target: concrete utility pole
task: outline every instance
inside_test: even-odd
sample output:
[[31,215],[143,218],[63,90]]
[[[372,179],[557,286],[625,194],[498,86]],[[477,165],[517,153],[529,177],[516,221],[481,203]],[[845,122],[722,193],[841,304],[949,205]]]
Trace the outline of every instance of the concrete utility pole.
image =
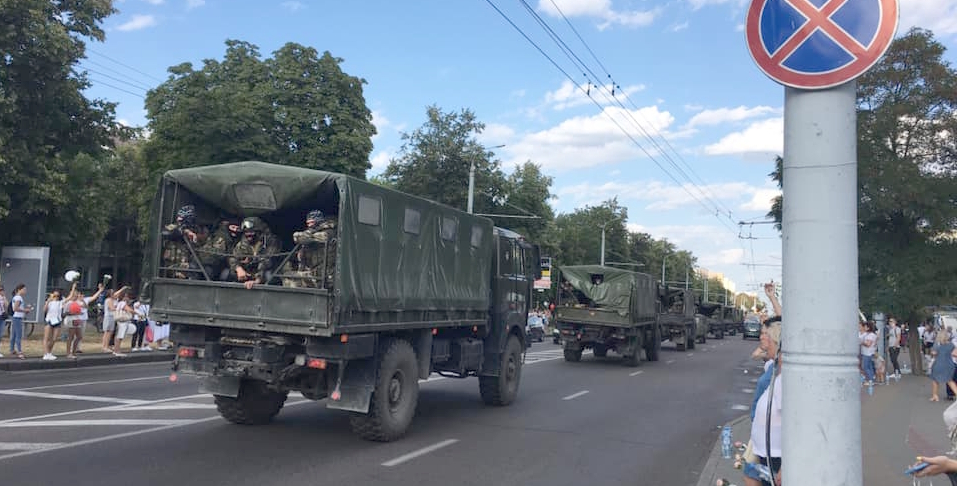
[[[472,215],[473,212],[474,187],[475,171],[475,161],[474,157],[470,158],[469,181],[468,189],[467,208],[467,212]],[[506,146],[505,144],[492,147],[492,149],[502,148]]]
[[661,281],[662,285],[666,285],[666,272],[665,274],[666,267],[666,263],[667,255],[663,256],[662,267],[662,272]]
[[783,484],[862,485],[861,407],[856,324],[858,320],[858,299],[856,82],[852,81],[833,88],[816,91],[785,88],[783,192],[787,201],[783,209],[783,301],[787,304],[783,310],[782,363],[783,409],[782,451],[788,465],[783,467]]

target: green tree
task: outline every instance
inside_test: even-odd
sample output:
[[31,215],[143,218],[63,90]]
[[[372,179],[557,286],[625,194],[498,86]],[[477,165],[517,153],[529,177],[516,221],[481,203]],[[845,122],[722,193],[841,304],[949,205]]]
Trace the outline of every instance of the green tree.
[[516,167],[515,171],[507,177],[504,195],[501,199],[501,205],[497,208],[495,214],[514,215],[520,218],[492,217],[496,224],[510,229],[524,235],[541,246],[551,249],[547,241],[547,231],[554,218],[554,212],[549,204],[552,195],[550,191],[553,179],[543,174],[540,166],[529,161],[521,166]]
[[[858,80],[858,205],[860,298],[862,308],[883,310],[907,317],[912,316],[924,305],[956,302],[957,284],[952,277],[957,269],[955,234],[957,223],[957,205],[954,190],[957,172],[957,73],[943,58],[945,49],[928,30],[914,29],[895,40],[884,57]],[[771,214],[780,224],[782,200]],[[782,172],[779,165],[776,178],[780,185]]]
[[365,80],[345,74],[339,66],[344,61],[326,52],[321,56],[312,48],[290,42],[273,53],[273,57],[263,60],[256,46],[248,42],[229,40],[223,61],[205,60],[202,69],[195,70],[190,62],[169,68],[170,78],[147,94],[146,102],[148,125],[152,135],[144,150],[154,176],[168,169],[247,160],[259,160],[344,173],[363,178],[370,167],[371,138],[376,132],[363,96]]
[[627,208],[620,205],[616,199],[611,199],[598,206],[581,208],[567,214],[561,214],[556,217],[553,240],[557,242],[554,262],[559,265],[599,264],[601,260],[601,235],[603,225],[605,230],[605,262],[638,263],[632,257],[628,239],[628,232],[625,225],[627,221]]
[[0,212],[0,244],[50,245],[55,258],[62,258],[78,248],[102,237],[106,230],[107,220],[102,208],[113,203],[107,175],[101,170],[114,142],[129,135],[128,131],[118,128],[114,120],[114,103],[86,98],[83,93],[90,83],[76,65],[84,56],[86,41],[103,41],[105,36],[100,23],[114,11],[110,0],[68,1],[23,0],[14,2],[0,2],[0,98]]
[[474,204],[474,213],[495,213],[498,207],[495,201],[504,198],[507,182],[493,153],[480,144],[475,138],[484,130],[484,124],[479,122],[471,110],[463,109],[459,112],[444,112],[436,106],[429,106],[427,110],[427,121],[411,133],[402,133],[403,144],[397,158],[391,160],[383,176],[398,190],[430,199],[463,210],[467,209],[469,172],[471,164],[475,165]]

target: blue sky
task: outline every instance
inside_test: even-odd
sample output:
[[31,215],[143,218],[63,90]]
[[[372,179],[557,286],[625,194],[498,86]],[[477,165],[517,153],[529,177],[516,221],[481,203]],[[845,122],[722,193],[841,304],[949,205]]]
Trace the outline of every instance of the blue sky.
[[[762,220],[778,190],[767,176],[783,144],[783,88],[760,73],[747,52],[744,31],[747,0],[527,0],[527,4],[592,72],[576,67],[519,0],[490,0],[545,52],[544,56],[485,0],[370,0],[349,2],[241,0],[120,0],[115,3],[120,12],[106,20],[106,43],[90,43],[84,67],[90,70],[92,96],[119,102],[118,117],[129,125],[146,125],[143,95],[167,77],[168,66],[222,57],[226,38],[254,42],[265,56],[287,42],[299,42],[344,59],[343,70],[368,81],[364,94],[377,128],[371,176],[380,172],[401,146],[400,135],[424,124],[426,107],[434,104],[449,112],[469,107],[487,127],[479,141],[494,149],[507,171],[529,159],[554,178],[555,209],[564,213],[614,197],[629,209],[629,228],[667,239],[698,256],[701,267],[724,274],[739,291],[756,291],[759,281],[781,280],[781,242],[771,225],[740,226],[737,222]],[[957,49],[957,0],[901,0],[901,34],[914,25],[930,29],[950,50],[946,57],[953,63]],[[606,69],[617,87],[611,98]]]

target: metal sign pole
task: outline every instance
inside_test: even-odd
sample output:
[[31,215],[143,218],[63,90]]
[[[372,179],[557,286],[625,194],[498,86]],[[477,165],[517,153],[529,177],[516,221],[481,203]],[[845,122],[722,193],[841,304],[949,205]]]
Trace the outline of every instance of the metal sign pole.
[[783,260],[784,294],[782,350],[783,416],[782,440],[783,484],[813,484],[823,486],[858,486],[862,484],[861,408],[857,331],[858,301],[856,82],[852,81],[830,89],[815,91],[786,88],[784,118],[784,155]]

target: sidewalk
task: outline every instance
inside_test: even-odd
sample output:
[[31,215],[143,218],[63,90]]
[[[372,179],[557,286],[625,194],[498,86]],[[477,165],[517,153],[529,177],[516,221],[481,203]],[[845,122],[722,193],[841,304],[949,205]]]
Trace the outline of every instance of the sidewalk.
[[163,351],[154,350],[147,352],[128,353],[123,357],[118,357],[108,353],[85,353],[80,355],[75,359],[68,359],[62,356],[55,360],[45,361],[38,357],[29,358],[21,360],[7,355],[0,359],[0,373],[34,370],[43,370],[75,368],[116,364],[123,364],[157,362],[167,362],[172,363],[174,356],[173,350]]
[[[911,482],[902,472],[914,462],[917,455],[940,455],[950,450],[950,442],[942,418],[943,411],[953,403],[943,399],[939,402],[929,402],[931,382],[927,376],[904,375],[899,383],[891,381],[889,385],[875,386],[873,397],[862,391],[862,430],[864,478],[863,484],[870,486],[897,486]],[[742,471],[733,469],[733,459],[722,459],[720,437],[715,444],[696,486],[714,486],[719,478],[730,480],[732,484],[743,485]],[[727,424],[732,426],[733,440],[746,442],[750,434],[750,422],[745,415]],[[941,478],[941,483],[947,483],[946,478]]]

